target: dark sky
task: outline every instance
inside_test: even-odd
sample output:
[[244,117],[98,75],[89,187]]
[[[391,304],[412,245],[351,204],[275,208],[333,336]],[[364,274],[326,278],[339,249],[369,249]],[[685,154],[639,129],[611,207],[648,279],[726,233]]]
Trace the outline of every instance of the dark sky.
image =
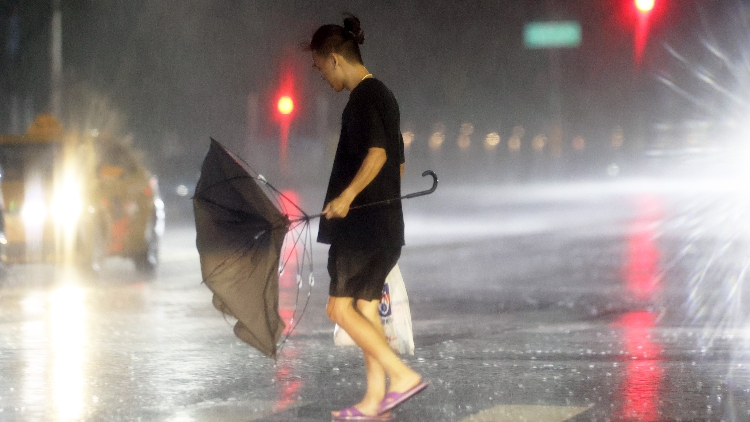
[[[366,38],[362,51],[367,68],[390,86],[400,102],[404,127],[426,137],[434,123],[441,122],[454,132],[462,122],[472,122],[478,130],[497,131],[506,137],[513,126],[521,124],[533,131],[545,131],[560,121],[567,138],[580,134],[592,139],[603,138],[618,124],[631,136],[646,137],[664,101],[651,73],[672,66],[662,47],[664,42],[677,43],[700,32],[698,9],[712,11],[719,1],[658,1],[642,66],[633,64],[633,29],[635,21],[630,0],[612,0],[334,1],[164,0],[63,0],[64,123],[70,126],[100,126],[120,134],[132,133],[138,145],[154,154],[202,154],[208,135],[241,145],[250,130],[258,142],[278,136],[270,105],[283,70],[290,70],[295,76],[298,110],[292,130],[297,139],[321,137],[320,103],[328,104],[323,133],[335,133],[346,95],[335,95],[311,68],[309,55],[298,48],[323,23],[340,23],[343,11],[353,12],[361,19]],[[10,130],[9,109],[14,96],[27,116],[45,110],[49,95],[49,40],[50,0],[2,0],[0,35],[2,39],[0,129]],[[523,24],[536,20],[579,20],[583,29],[583,43],[579,48],[554,51],[523,49]],[[254,93],[258,98],[257,129],[248,130],[248,97]],[[17,15],[21,36],[13,50],[11,17]]]

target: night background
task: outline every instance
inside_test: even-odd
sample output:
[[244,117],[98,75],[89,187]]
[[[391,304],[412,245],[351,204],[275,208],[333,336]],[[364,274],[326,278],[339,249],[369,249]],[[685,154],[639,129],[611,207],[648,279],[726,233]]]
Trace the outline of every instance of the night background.
[[[284,74],[292,76],[295,105],[290,138],[291,173],[322,181],[327,175],[346,94],[336,95],[311,67],[310,55],[300,48],[320,24],[342,22],[342,12],[352,12],[361,19],[366,38],[362,49],[365,66],[392,89],[401,105],[403,131],[414,135],[409,158],[418,170],[429,165],[450,178],[470,177],[499,181],[618,175],[641,169],[644,150],[722,143],[714,134],[729,123],[677,92],[684,89],[716,111],[727,101],[700,81],[669,49],[710,72],[731,90],[737,80],[721,81],[726,70],[700,42],[711,39],[731,54],[747,38],[743,4],[732,1],[659,1],[647,20],[642,52],[636,53],[640,14],[630,0],[558,1],[553,0],[436,2],[432,1],[387,2],[119,1],[62,0],[62,95],[60,119],[67,129],[96,130],[118,137],[128,137],[145,154],[148,166],[163,179],[196,172],[211,135],[257,165],[278,154],[279,129],[274,106]],[[50,45],[53,2],[38,0],[5,0],[0,7],[0,133],[22,133],[37,114],[50,110]],[[583,39],[577,48],[527,49],[523,39],[524,24],[535,21],[578,21]],[[485,149],[483,143],[490,132],[499,135],[498,147]],[[442,134],[443,145],[428,148],[434,133]],[[678,91],[658,79],[665,76],[676,84]],[[514,134],[521,140],[515,149],[508,146]],[[462,149],[457,142],[462,134],[469,137]]]
[[[432,181],[420,174],[431,169],[441,178],[434,193],[403,201],[405,244],[397,263],[409,296],[398,307],[394,288],[384,291],[381,308],[412,322],[414,355],[400,355],[431,387],[393,412],[395,421],[750,421],[750,142],[750,0],[655,0],[651,11],[637,11],[638,0],[297,1],[205,0],[0,0],[0,141],[2,145],[0,255],[0,421],[328,422],[333,412],[361,401],[367,382],[359,348],[335,345],[333,324],[326,312],[329,296],[328,245],[316,242],[318,222],[312,214],[321,210],[348,92],[334,93],[301,47],[321,24],[342,24],[345,11],[358,15],[364,31],[363,64],[393,91],[400,105],[406,160],[401,194],[425,191]],[[214,296],[215,275],[227,275],[227,285],[249,284],[260,273],[270,314],[287,325],[275,360],[236,336],[231,315]],[[253,166],[255,181],[232,171],[228,184],[208,182],[193,192],[212,136]],[[54,113],[71,136],[20,136],[41,113]],[[276,107],[281,95],[291,96],[295,106],[287,121]],[[81,157],[49,166],[59,152],[82,152]],[[281,251],[271,249],[284,225],[292,219]],[[128,144],[158,180],[131,161]],[[566,41],[569,48],[534,48],[536,43]],[[288,156],[283,161],[283,128],[289,123]],[[13,180],[11,168],[34,162]],[[249,201],[240,210],[231,191]],[[277,201],[278,211],[254,198]],[[17,153],[30,143],[30,160]],[[308,215],[296,218],[291,202]],[[226,294],[241,301],[253,294]]]

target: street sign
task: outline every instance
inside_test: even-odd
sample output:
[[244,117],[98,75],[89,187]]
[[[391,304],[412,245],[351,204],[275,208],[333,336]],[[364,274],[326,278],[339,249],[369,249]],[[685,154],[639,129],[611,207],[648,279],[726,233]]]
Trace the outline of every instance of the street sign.
[[566,48],[574,48],[580,45],[582,38],[582,32],[580,24],[575,21],[551,21],[547,22],[533,22],[527,23],[524,27],[524,44],[526,48],[531,49]]

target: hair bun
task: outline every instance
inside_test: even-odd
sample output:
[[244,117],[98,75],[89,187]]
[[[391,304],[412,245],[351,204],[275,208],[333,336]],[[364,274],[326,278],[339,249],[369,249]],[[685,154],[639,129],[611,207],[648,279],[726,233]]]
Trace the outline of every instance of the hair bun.
[[346,33],[358,44],[363,44],[364,40],[364,33],[361,27],[361,24],[358,18],[354,15],[348,14],[344,20],[344,25],[343,27]]

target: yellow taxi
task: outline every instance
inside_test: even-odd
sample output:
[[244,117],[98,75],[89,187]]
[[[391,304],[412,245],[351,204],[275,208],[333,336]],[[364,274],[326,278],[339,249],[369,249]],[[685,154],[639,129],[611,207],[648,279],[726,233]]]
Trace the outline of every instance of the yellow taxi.
[[137,270],[152,275],[158,266],[159,241],[164,229],[164,205],[159,193],[157,180],[140,162],[131,149],[124,143],[91,134],[84,136],[64,132],[53,116],[44,115],[37,118],[25,135],[0,136],[0,164],[5,236],[5,255],[8,263],[45,262],[74,263],[89,271],[98,272],[105,257],[118,256],[132,259]]

